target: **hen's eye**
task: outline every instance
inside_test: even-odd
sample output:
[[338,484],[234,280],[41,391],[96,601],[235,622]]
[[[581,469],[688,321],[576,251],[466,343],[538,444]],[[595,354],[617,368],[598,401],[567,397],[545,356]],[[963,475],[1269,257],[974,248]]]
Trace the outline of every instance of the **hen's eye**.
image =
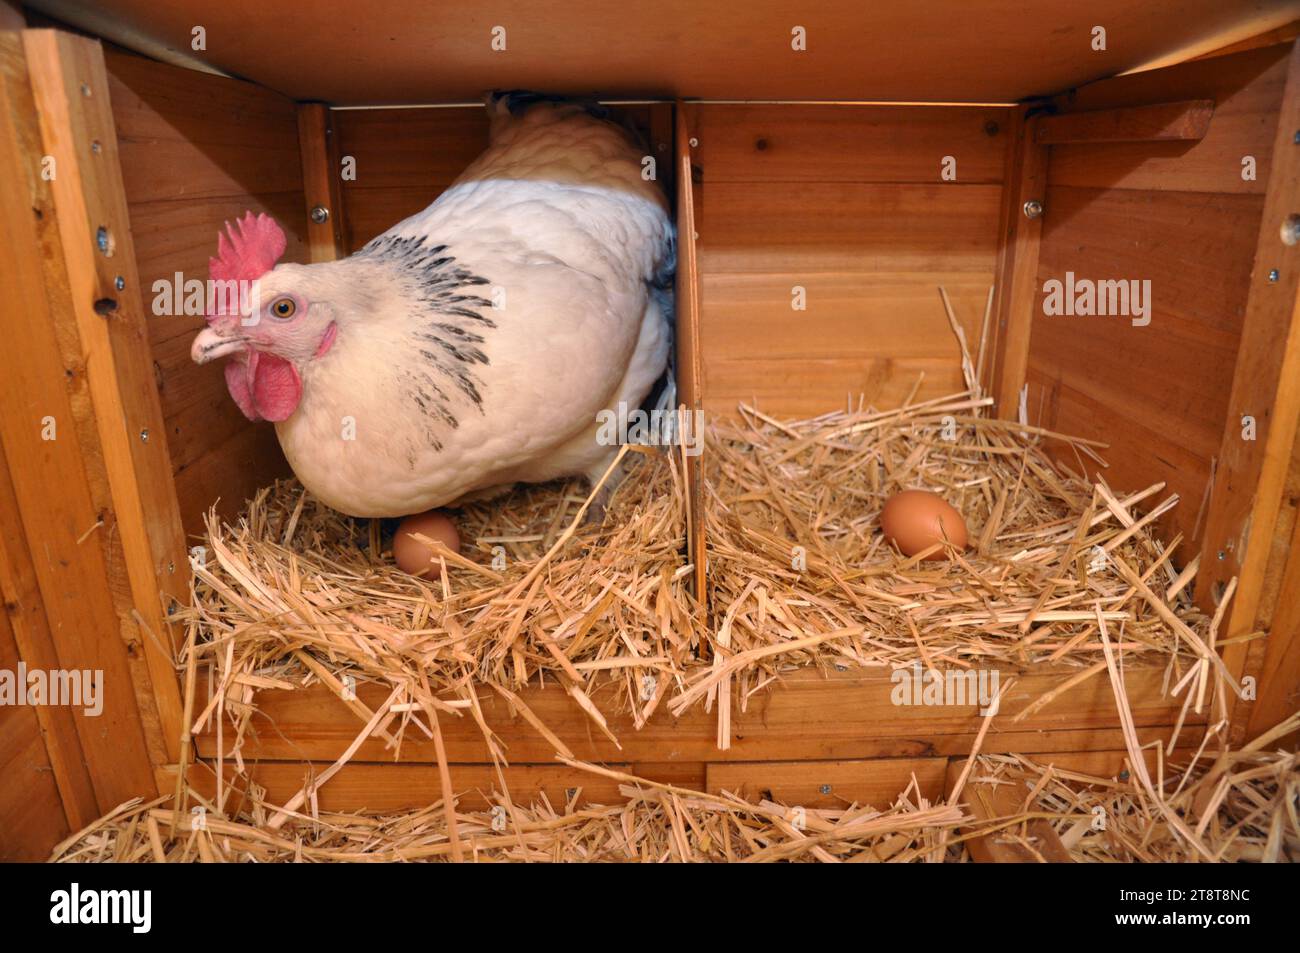
[[278,318],[285,319],[293,316],[296,310],[296,303],[290,298],[286,297],[282,297],[273,302],[270,309],[272,315]]

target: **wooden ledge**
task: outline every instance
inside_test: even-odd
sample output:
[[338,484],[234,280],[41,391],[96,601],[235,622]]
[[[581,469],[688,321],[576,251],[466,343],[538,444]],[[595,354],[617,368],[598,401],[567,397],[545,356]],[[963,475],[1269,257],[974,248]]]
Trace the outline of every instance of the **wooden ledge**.
[[1037,124],[1034,140],[1041,145],[1066,144],[1091,144],[1150,141],[1196,141],[1205,137],[1214,109],[1214,102],[1210,100],[1190,100],[1134,107],[1089,111],[1042,117]]

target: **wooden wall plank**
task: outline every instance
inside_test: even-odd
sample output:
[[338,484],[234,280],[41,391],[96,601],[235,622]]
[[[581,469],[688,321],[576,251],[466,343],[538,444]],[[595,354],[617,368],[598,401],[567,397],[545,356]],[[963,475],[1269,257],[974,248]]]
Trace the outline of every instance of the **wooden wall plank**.
[[997,184],[1003,182],[1003,129],[1009,110],[1005,107],[900,106],[888,108],[830,103],[769,105],[740,103],[699,108],[697,135],[706,151],[708,182],[812,182],[943,183],[944,157],[953,157],[958,181],[967,184]]
[[703,273],[846,273],[958,271],[988,273],[994,265],[999,186],[991,185],[796,182],[792,183],[714,183],[709,176],[711,159],[706,158],[701,229],[701,266]]
[[357,177],[345,183],[344,192],[378,188],[424,187],[435,195],[453,181],[487,146],[488,120],[486,109],[480,106],[437,108],[356,109],[336,110],[333,123],[339,137],[340,155],[355,158]]
[[[870,760],[634,763],[612,762],[601,766],[657,782],[715,793],[726,791],[812,808],[836,808],[853,802],[888,809],[916,777],[920,794],[935,803],[945,796],[945,780],[964,765],[965,757],[882,758]],[[321,811],[397,812],[429,808],[443,796],[437,765],[350,762],[317,792]],[[514,802],[529,805],[544,796],[557,808],[576,792],[578,805],[624,803],[621,782],[565,765],[514,763],[503,769]],[[269,801],[280,804],[299,791],[312,772],[318,774],[328,765],[323,762],[264,761],[247,764],[252,781],[264,787]],[[1120,749],[1070,752],[1031,752],[1026,755],[1042,765],[1102,778],[1114,778],[1128,766],[1128,752]],[[483,810],[491,805],[487,797],[501,788],[496,772],[491,764],[452,763],[449,767],[460,810]],[[201,762],[188,768],[189,781],[201,795],[210,799],[215,795],[215,763]],[[228,813],[237,810],[244,795],[243,781],[234,776],[231,763],[226,762],[227,781],[236,785],[227,802]],[[176,765],[159,768],[161,789],[174,788]],[[1179,749],[1172,761],[1185,764],[1189,749]],[[1148,769],[1156,771],[1155,750],[1148,748]]]
[[[880,406],[897,405],[926,374],[919,393],[926,398],[963,389],[959,351],[937,293],[941,283],[950,291],[969,339],[977,340],[995,266],[1006,126],[1015,114],[1006,107],[889,107],[837,104],[705,104],[692,107],[700,118],[695,162],[700,171],[701,340],[705,405],[710,413],[733,413],[738,400],[757,401],[759,408],[783,416],[817,414],[862,399]],[[956,159],[956,181],[943,180],[944,157]]]
[[[0,707],[0,790],[0,862],[45,860],[53,846],[73,829],[64,806],[59,779],[45,742],[44,725],[55,728],[54,741],[76,743],[75,729],[65,708],[46,705],[7,704]],[[0,579],[7,611],[0,615],[0,672],[17,673],[21,656],[9,617],[19,612],[18,604],[11,602],[6,572]],[[54,711],[68,717],[69,736],[59,737],[59,723],[50,717]],[[6,569],[4,556],[0,553],[0,569]],[[0,480],[7,480],[7,473],[0,473]]]
[[0,776],[5,779],[0,788],[0,862],[34,862],[47,860],[53,846],[72,832],[65,815],[36,717],[31,708],[0,708]]
[[[891,701],[892,683],[888,674],[801,670],[790,674],[779,687],[751,698],[746,711],[732,710],[733,744],[726,752],[716,748],[716,715],[696,706],[677,720],[661,710],[638,732],[625,714],[608,716],[621,749],[596,732],[569,696],[557,687],[527,689],[522,697],[536,715],[582,759],[596,761],[665,762],[671,761],[846,760],[880,757],[926,757],[966,754],[983,720],[974,707],[895,706]],[[1109,682],[1093,678],[1062,693],[1052,704],[1018,722],[1012,720],[1019,711],[1072,674],[1073,670],[1026,672],[1009,690],[983,748],[989,752],[1112,749],[1123,746]],[[244,759],[333,761],[350,745],[363,724],[325,688],[259,693],[260,716],[253,721],[258,735],[247,740]],[[1126,672],[1130,700],[1143,742],[1168,735],[1182,700],[1161,697],[1163,668],[1134,667]],[[497,696],[480,694],[486,721],[506,743],[513,762],[552,761],[555,750]],[[477,725],[467,717],[441,721],[449,760],[453,762],[484,762],[490,759]],[[436,761],[433,743],[411,729],[403,742],[400,761],[430,763]],[[379,739],[367,739],[355,757],[371,761],[393,760]],[[358,686],[358,697],[373,708],[387,696],[380,686]],[[213,757],[215,737],[209,733],[196,739],[200,756]],[[1205,717],[1189,715],[1189,736],[1195,736]],[[606,683],[595,688],[595,703],[601,705]]]
[[[60,668],[11,477],[8,462],[0,444],[0,593],[6,609],[0,623],[0,654],[11,660],[22,659],[30,670],[49,671]],[[100,815],[72,710],[62,705],[42,705],[34,708],[34,721],[42,735],[43,751],[56,791],[54,802],[45,804],[47,832],[61,826],[79,830]],[[0,838],[8,825],[0,821]],[[15,668],[6,661],[0,668]],[[45,845],[46,850],[56,842],[56,838]],[[0,736],[10,730],[0,726]],[[22,785],[13,785],[19,791],[25,790]],[[6,647],[12,639],[12,652]]]
[[398,222],[428,206],[487,147],[488,119],[483,107],[450,107],[437,109],[338,110],[333,117],[341,157],[355,160],[355,179],[342,182],[342,196],[346,250],[351,253]]
[[296,137],[285,137],[286,129],[293,129],[294,107],[290,100],[255,85],[175,67],[111,48],[104,54],[110,74],[114,117],[118,127],[125,188],[132,204],[157,201],[200,200],[243,195],[261,195],[302,190],[302,181]]
[[711,358],[707,366],[707,395],[704,401],[706,415],[719,416],[734,414],[740,401],[782,418],[807,418],[838,409],[857,408],[859,404],[880,407],[897,407],[915,391],[915,400],[925,400],[959,392],[965,388],[960,367],[948,357],[823,358],[735,359]]
[[[1102,454],[1112,466],[1102,471],[1111,485],[1131,488],[1164,480],[1183,500],[1158,526],[1167,538],[1180,531],[1190,540],[1196,530],[1212,459],[1218,455],[1243,317],[1260,204],[1257,196],[1051,187],[1047,194],[1048,211],[1043,230],[1028,368],[1030,421],[1055,430],[1105,440],[1112,446]],[[1068,273],[1089,281],[1108,279],[1150,281],[1150,325],[1135,327],[1127,316],[1044,315],[1042,287],[1047,280],[1065,281]],[[1077,467],[1073,453],[1065,459]]]
[[840,808],[855,804],[888,811],[915,779],[918,789],[908,793],[913,805],[920,796],[937,803],[942,797],[948,759],[943,757],[927,758],[889,758],[869,760],[730,762],[708,764],[707,769],[707,789],[709,793],[729,792],[754,800],[762,798],[788,805],[812,808]]
[[[484,106],[430,107],[333,110],[331,121],[336,133],[340,157],[355,159],[355,179],[341,182],[345,249],[349,254],[402,220],[425,209],[488,145],[488,117]],[[612,113],[652,142],[661,162],[670,165],[668,150],[658,151],[659,144],[671,148],[671,141],[665,139],[663,111],[669,103],[644,103],[610,106]],[[666,187],[673,187],[672,176],[662,178]]]
[[[432,806],[442,798],[443,792],[438,765],[349,762],[319,789],[317,799],[320,811],[358,811],[385,813],[416,810]],[[543,795],[557,811],[575,794],[578,806],[626,803],[619,781],[561,764],[512,763],[502,769],[513,802],[525,806],[540,802]],[[317,775],[330,765],[325,763],[251,762],[246,766],[253,782],[265,788],[268,801],[282,804],[299,791],[313,774]],[[493,764],[456,764],[449,765],[452,786],[459,810],[482,811],[499,802],[489,798],[502,787]],[[668,764],[615,762],[601,765],[650,780],[700,790],[705,786],[705,767],[698,763],[672,763]],[[188,779],[204,797],[215,796],[215,765],[206,761],[188,768]],[[241,786],[227,800],[228,812],[238,810]]]
[[[860,273],[818,273],[710,274],[703,277],[701,297],[709,318],[700,327],[701,348],[710,358],[724,360],[774,358],[778,359],[903,357],[940,358],[956,365],[959,353],[938,289],[943,285],[968,340],[977,344],[993,272],[942,272],[925,274],[881,271],[866,277]],[[792,310],[793,288],[802,288],[805,311]]]
[[346,249],[349,253],[357,251],[369,241],[401,221],[423,210],[451,183],[449,179],[446,183],[433,182],[429,185],[412,186],[397,188],[373,188],[357,189],[349,187],[350,183],[344,183],[343,202],[346,230]]
[[[175,277],[205,281],[222,225],[247,211],[271,213],[285,229],[289,243],[283,261],[308,261],[304,193],[295,104],[285,97],[247,83],[175,67],[110,49],[105,55],[112,106],[148,330],[173,473],[205,466],[213,451],[246,430],[272,428],[246,421],[228,394],[220,362],[198,367],[189,358],[189,341],[205,325],[201,315],[155,313],[156,281],[169,288]],[[232,515],[254,490],[289,471],[274,439],[256,442],[263,452],[223,471],[223,512]],[[202,515],[213,499],[183,499],[181,512],[185,533],[202,532]]]

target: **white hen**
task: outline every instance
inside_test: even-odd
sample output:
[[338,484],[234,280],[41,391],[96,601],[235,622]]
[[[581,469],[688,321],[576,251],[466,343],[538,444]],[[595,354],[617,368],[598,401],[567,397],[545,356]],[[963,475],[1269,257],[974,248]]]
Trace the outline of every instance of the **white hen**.
[[379,236],[354,255],[338,262],[271,266],[283,251],[283,235],[269,218],[247,219],[223,241],[211,277],[255,279],[254,310],[213,317],[191,350],[198,363],[233,354],[225,373],[232,394],[249,417],[273,420],[285,455],[302,483],[328,505],[354,516],[401,516],[453,502],[469,493],[516,482],[538,482],[571,475],[599,476],[618,449],[597,442],[597,413],[640,404],[664,370],[670,345],[670,299],[665,290],[674,267],[674,232],[663,193],[643,176],[643,154],[623,129],[580,106],[513,92],[490,97],[490,146],[434,204]]

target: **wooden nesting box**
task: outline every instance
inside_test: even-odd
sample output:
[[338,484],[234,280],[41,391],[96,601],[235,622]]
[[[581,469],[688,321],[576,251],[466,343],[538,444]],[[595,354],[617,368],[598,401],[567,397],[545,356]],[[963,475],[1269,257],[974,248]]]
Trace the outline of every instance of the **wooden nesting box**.
[[[1300,318],[1300,66],[1290,1],[1235,6],[1203,0],[1034,4],[1032,12],[936,0],[886,14],[845,2],[802,16],[762,2],[739,18],[718,4],[506,6],[499,23],[463,8],[394,2],[382,17],[345,5],[109,2],[54,4],[66,24],[0,3],[0,179],[3,414],[0,668],[102,669],[106,686],[102,715],[67,707],[0,707],[0,856],[42,856],[55,841],[130,797],[171,791],[182,755],[212,756],[216,738],[182,739],[184,718],[167,607],[188,597],[187,544],[215,500],[226,513],[287,469],[270,426],[248,424],[228,397],[219,368],[191,364],[188,346],[202,318],[153,316],[151,288],[178,273],[203,279],[220,224],[248,210],[271,212],[289,231],[288,261],[322,261],[346,254],[432,200],[485,145],[483,109],[463,105],[491,87],[601,94],[647,134],[679,219],[678,376],[685,405],[726,414],[743,398],[776,415],[816,415],[858,394],[879,407],[898,405],[924,371],[919,399],[962,389],[961,366],[935,285],[945,285],[969,337],[978,335],[987,290],[996,286],[985,382],[1002,416],[1109,443],[1110,483],[1131,488],[1163,480],[1185,501],[1161,528],[1185,536],[1180,561],[1200,560],[1196,597],[1209,610],[1236,578],[1222,653],[1231,672],[1258,680],[1257,696],[1230,713],[1238,736],[1267,728],[1295,709],[1300,678]],[[915,773],[924,793],[940,795],[950,759],[965,756],[982,722],[974,708],[895,708],[887,675],[804,672],[734,716],[735,744],[717,751],[713,720],[702,712],[615,726],[622,750],[593,735],[565,694],[536,690],[528,702],[580,757],[700,788],[756,787],[807,805],[832,797],[887,803]],[[305,762],[332,763],[357,734],[356,716],[325,691],[265,692],[259,701],[276,727],[243,751],[274,800],[298,789]],[[1061,763],[1116,771],[1125,746],[1108,684],[1092,679],[1021,722],[993,725],[983,751],[1049,753]],[[441,790],[432,742],[405,743],[398,763],[372,740],[320,795],[323,807],[387,810],[429,803]],[[496,700],[484,699],[487,717],[510,742],[512,790],[613,798],[618,789],[554,763],[554,749]],[[1044,283],[1067,276],[1151,280],[1151,324],[1045,317]],[[1140,740],[1166,738],[1182,703],[1162,696],[1160,670],[1132,670],[1127,681]],[[476,727],[449,727],[446,746],[459,790],[491,789],[495,778]],[[1002,709],[1012,714],[1072,673],[1028,671]],[[707,563],[697,479],[690,551],[701,577]],[[790,311],[795,285],[820,304],[804,314]],[[356,179],[337,175],[350,156]]]

